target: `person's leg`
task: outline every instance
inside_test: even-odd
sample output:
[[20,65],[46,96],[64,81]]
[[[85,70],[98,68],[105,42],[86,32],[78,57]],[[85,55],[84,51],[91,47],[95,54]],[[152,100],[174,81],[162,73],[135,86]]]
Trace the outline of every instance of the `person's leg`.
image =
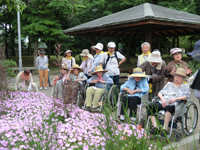
[[158,102],[154,103],[150,103],[147,107],[147,115],[151,120],[152,123],[154,127],[158,128],[157,121],[156,122],[156,117],[154,116],[155,114],[153,113],[158,113],[159,111],[164,109],[160,103]]
[[33,88],[34,92],[38,92],[38,88],[36,83],[32,82],[31,87]]
[[50,80],[49,71],[48,72],[48,81],[49,87],[53,87]]
[[141,104],[141,98],[136,96],[132,97],[129,97],[128,101],[129,103],[130,113],[130,117],[135,117],[136,119],[137,113],[137,104]]
[[88,74],[84,74],[87,78],[88,78]]
[[113,78],[114,84],[118,86],[119,88],[119,75],[115,75],[117,76],[113,76]]
[[128,106],[127,107],[128,96],[125,97],[123,97],[122,102],[121,110],[120,115],[124,115],[124,110],[126,110],[127,112]]
[[47,87],[48,77],[48,70],[47,68],[44,72],[44,86]]
[[94,107],[98,107],[99,106],[98,103],[102,95],[104,94],[105,90],[105,89],[98,88],[95,90],[94,97],[92,103],[92,104]]
[[164,124],[163,129],[167,130],[169,122],[170,122],[171,118],[171,114],[175,112],[175,106],[173,105],[168,105],[164,108],[165,110]]
[[88,87],[86,91],[86,105],[87,107],[91,107],[92,103],[92,96],[94,95],[95,89],[92,87]]
[[40,87],[41,89],[43,87],[42,83],[43,81],[44,71],[43,70],[39,70],[39,75]]

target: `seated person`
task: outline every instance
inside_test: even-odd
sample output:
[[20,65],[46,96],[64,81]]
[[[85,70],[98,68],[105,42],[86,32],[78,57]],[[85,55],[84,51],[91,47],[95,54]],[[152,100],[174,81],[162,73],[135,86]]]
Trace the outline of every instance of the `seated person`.
[[[161,136],[165,136],[167,133],[167,129],[169,122],[171,118],[171,114],[175,112],[175,106],[179,104],[180,102],[180,100],[185,100],[189,97],[190,91],[190,89],[188,85],[184,83],[183,84],[183,79],[187,77],[186,72],[186,70],[182,68],[178,68],[175,73],[174,71],[172,74],[174,77],[174,82],[168,82],[164,87],[158,94],[158,97],[161,99],[157,102],[151,103],[147,106],[147,110],[149,118],[150,118],[153,125],[153,128],[150,133],[153,134],[157,134],[160,132],[161,132]],[[165,110],[164,125],[162,130],[159,130],[154,114],[156,111],[160,111],[161,110]]]
[[[127,77],[129,77],[128,81],[121,85],[120,90],[123,91],[127,91],[127,93],[128,95],[123,97],[121,110],[120,114],[120,118],[117,119],[117,121],[124,121],[125,118],[124,113],[124,109],[128,107],[130,109],[131,124],[132,122],[133,124],[136,120],[137,110],[137,104],[141,104],[141,96],[147,94],[149,90],[149,87],[147,79],[144,77],[147,77],[148,76],[144,74],[146,73],[142,73],[142,69],[140,68],[136,68],[134,69],[132,74]],[[127,105],[128,103],[128,106]]]
[[29,70],[25,70],[19,73],[18,74],[16,78],[15,86],[15,90],[17,91],[22,89],[22,88],[26,86],[24,85],[28,86],[27,92],[28,91],[30,91],[33,87],[34,92],[38,92],[38,88],[36,83],[33,82],[32,76]]
[[[91,109],[91,105],[93,109],[95,109],[99,106],[98,103],[100,99],[100,97],[104,94],[106,86],[106,84],[113,84],[113,81],[106,72],[108,71],[104,70],[103,70],[102,66],[96,66],[95,69],[95,71],[91,73],[92,77],[86,81],[88,82],[86,83],[95,83],[95,86],[88,87],[86,93],[86,107],[89,111]],[[92,100],[92,96],[94,96],[93,101]]]
[[87,78],[84,74],[82,69],[80,68],[78,64],[74,64],[70,70],[70,71],[67,78],[65,79],[64,86],[64,100],[67,104],[70,103],[77,104],[77,96],[76,94],[77,92],[80,88],[80,82],[87,80]]
[[53,96],[57,98],[62,98],[63,96],[63,84],[65,79],[68,75],[69,74],[68,70],[68,66],[66,65],[62,65],[60,69],[60,74],[59,76],[55,76],[54,80],[53,80],[55,88],[54,87],[54,91]]

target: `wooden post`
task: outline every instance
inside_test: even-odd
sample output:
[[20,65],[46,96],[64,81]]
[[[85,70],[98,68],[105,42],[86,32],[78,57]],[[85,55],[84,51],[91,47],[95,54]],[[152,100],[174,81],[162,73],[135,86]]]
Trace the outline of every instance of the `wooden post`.
[[[97,44],[96,41],[96,36],[97,35],[93,34],[91,36],[91,46],[93,46]],[[95,55],[95,51],[91,48],[91,54],[94,55]]]
[[162,54],[161,48],[160,45],[160,38],[156,39],[158,40],[157,43],[157,48],[161,53]]
[[149,43],[151,46],[151,25],[147,25],[145,29],[145,41]]
[[177,44],[176,44],[178,48],[179,46],[179,37],[177,35]]
[[172,46],[174,49],[175,45],[175,40],[176,40],[174,36],[173,37],[173,41]]
[[128,40],[128,46],[126,58],[127,58],[126,62],[129,63],[130,63],[130,58],[131,44],[131,39],[133,38],[129,37]]

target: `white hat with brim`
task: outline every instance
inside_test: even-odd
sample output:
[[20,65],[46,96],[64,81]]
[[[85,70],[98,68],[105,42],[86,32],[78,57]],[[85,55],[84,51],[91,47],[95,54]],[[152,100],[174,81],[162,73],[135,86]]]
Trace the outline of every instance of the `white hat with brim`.
[[176,53],[183,53],[182,49],[178,48],[174,48],[170,50],[171,55],[172,55]]
[[179,75],[185,78],[189,77],[186,75],[186,70],[182,68],[179,68],[175,71],[177,72],[172,72],[171,75],[174,76],[175,75]]
[[98,72],[107,72],[107,70],[105,70],[101,67],[103,66],[96,66],[95,69],[95,71],[91,73],[91,75],[96,74]]
[[[77,69],[81,72],[83,72],[83,68],[82,70],[78,64],[74,64],[72,67],[72,69]],[[73,71],[74,70],[70,71],[73,72]]]
[[146,75],[144,71],[143,73],[141,68],[134,68],[133,71],[133,73],[127,77],[148,77],[148,75]]
[[67,50],[65,53],[65,54],[69,52],[72,52],[72,50]]
[[90,58],[92,58],[94,57],[90,54],[88,49],[84,49],[83,51],[82,49],[82,53],[78,55],[82,56],[86,56]]
[[96,45],[91,47],[93,50],[97,49],[102,51],[103,49],[103,44],[101,43],[97,43]]
[[147,60],[148,62],[155,63],[161,63],[162,61],[161,55],[159,51],[153,51],[150,55],[150,56]]

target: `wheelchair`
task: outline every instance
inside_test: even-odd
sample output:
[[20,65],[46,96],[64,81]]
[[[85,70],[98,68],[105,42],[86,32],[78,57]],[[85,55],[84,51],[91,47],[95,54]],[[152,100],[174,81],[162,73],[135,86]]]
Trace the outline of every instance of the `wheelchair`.
[[[170,133],[171,134],[167,135],[169,139],[170,138],[172,137],[172,132],[174,132],[174,137],[176,141],[180,141],[182,139],[183,133],[187,136],[191,135],[194,131],[197,125],[198,121],[198,109],[196,105],[193,101],[183,100],[178,102],[180,103],[176,106],[175,107],[175,113],[173,113],[171,117],[171,121],[169,123],[168,127],[170,131]],[[164,118],[165,112],[166,111],[162,110],[158,112],[158,120],[162,126],[164,123]],[[148,118],[146,128],[147,129],[149,129],[150,120],[149,116]],[[159,97],[155,97],[152,101],[153,102],[155,102],[159,100]]]
[[[141,98],[141,104],[138,104],[137,107],[137,111],[139,111],[139,112],[136,118],[137,118],[139,124],[143,126],[142,120],[142,116],[143,110],[142,109],[145,105],[146,107],[146,101],[143,99],[145,99],[145,95],[142,95]],[[117,107],[117,117],[121,116],[120,115],[122,103],[123,95],[126,96],[123,92],[120,92],[118,96],[118,99],[116,107]],[[130,112],[128,108],[127,114],[131,113]]]
[[[96,110],[99,112],[103,112],[104,109],[107,108],[111,109],[113,111],[117,109],[117,105],[116,107],[118,96],[119,90],[117,86],[118,85],[112,84],[114,85],[106,84],[105,89],[105,90],[104,94],[100,97],[99,102],[99,108]],[[92,84],[86,83],[85,87],[84,88],[85,93],[85,97],[86,99],[86,91],[89,86],[94,86],[94,84]],[[82,108],[85,109],[86,107],[85,103],[85,98],[84,100],[84,101],[81,102],[82,105],[83,103]]]

